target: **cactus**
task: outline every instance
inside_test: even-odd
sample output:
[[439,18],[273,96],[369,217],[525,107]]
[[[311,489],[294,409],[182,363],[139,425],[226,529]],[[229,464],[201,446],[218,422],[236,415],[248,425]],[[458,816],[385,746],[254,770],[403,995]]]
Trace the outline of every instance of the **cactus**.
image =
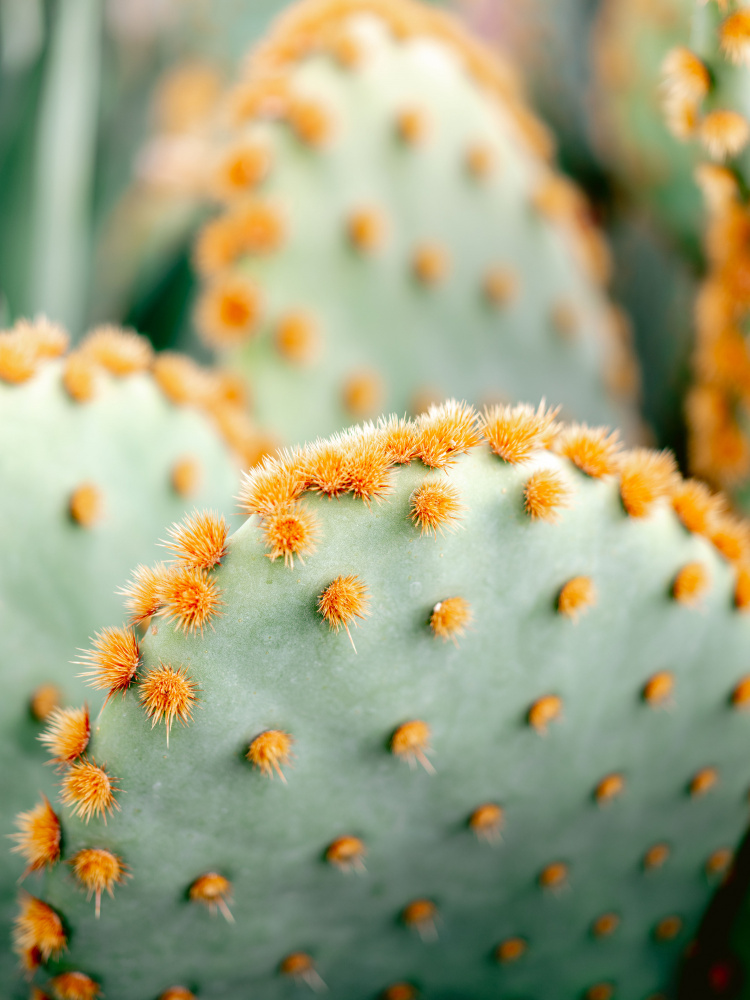
[[671,49],[689,34],[694,0],[604,0],[599,9],[592,37],[594,80],[591,93],[592,133],[598,152],[627,200],[648,213],[652,221],[695,262],[700,261],[703,212],[700,196],[692,177],[697,160],[696,151],[685,145],[678,136],[665,130],[662,106],[661,77],[664,61]]
[[478,402],[537,397],[549,393],[577,418],[615,422],[633,436],[637,426],[628,402],[634,386],[633,364],[624,341],[621,319],[602,288],[608,252],[579,191],[550,167],[548,133],[528,110],[508,69],[444,14],[409,0],[312,0],[290,9],[249,62],[247,72],[229,99],[225,130],[209,185],[226,209],[200,232],[193,256],[204,285],[196,307],[196,322],[207,343],[252,383],[258,421],[294,442],[305,434],[328,433],[385,409],[418,413],[429,400],[451,392]]
[[[0,711],[0,799],[3,803],[2,836],[12,831],[12,812],[20,807],[28,781],[52,794],[54,775],[46,767],[37,774],[37,766],[47,755],[37,740],[42,719],[54,718],[57,707],[83,697],[85,686],[70,663],[94,627],[113,625],[121,600],[115,593],[135,560],[152,560],[165,522],[179,518],[196,503],[228,510],[239,478],[234,450],[246,465],[253,440],[239,405],[231,398],[232,384],[176,355],[153,359],[147,340],[106,327],[92,332],[76,351],[65,355],[67,336],[61,328],[42,320],[0,333],[0,518],[6,527],[0,547],[0,672],[3,695]],[[20,862],[3,851],[0,867],[0,933],[8,937]],[[9,988],[15,962],[4,947],[0,955],[0,982]],[[104,697],[89,692],[87,700],[94,716]]]
[[[51,818],[30,784],[18,844],[47,876],[24,884],[15,931],[16,947],[43,989],[62,998],[289,997],[299,987],[329,988],[333,997],[497,996],[644,997],[668,992],[677,961],[746,819],[748,648],[748,526],[729,518],[705,486],[679,478],[669,453],[622,450],[607,429],[560,425],[546,408],[492,406],[479,420],[465,404],[448,403],[413,422],[391,417],[265,462],[248,475],[240,496],[248,521],[229,538],[211,513],[192,517],[169,533],[171,562],[131,581],[121,638],[129,655],[116,657],[96,639],[87,656],[93,684],[111,693],[87,741],[71,715],[46,738],[63,771]],[[55,822],[62,830],[62,857],[47,847]]]

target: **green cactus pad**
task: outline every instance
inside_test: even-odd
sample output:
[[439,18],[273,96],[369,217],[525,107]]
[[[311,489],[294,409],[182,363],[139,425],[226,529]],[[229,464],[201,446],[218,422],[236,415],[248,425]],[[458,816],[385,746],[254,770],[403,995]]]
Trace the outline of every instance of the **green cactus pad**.
[[420,412],[427,401],[457,393],[477,403],[552,395],[575,417],[616,423],[632,435],[637,427],[627,400],[633,389],[633,362],[617,332],[622,328],[603,287],[608,253],[581,194],[549,166],[549,136],[528,110],[510,70],[441,13],[410,1],[352,0],[342,5],[317,0],[294,7],[249,60],[247,73],[229,99],[225,132],[216,153],[211,189],[227,202],[226,213],[206,225],[196,244],[194,260],[205,281],[195,318],[208,342],[252,383],[258,421],[294,442],[382,411]]
[[[211,409],[236,439],[243,426],[235,403],[223,401],[220,378],[177,356],[152,360],[147,341],[111,330],[95,332],[77,351],[60,358],[67,342],[63,330],[41,320],[0,334],[0,519],[5,527],[0,549],[0,672],[3,694],[0,710],[0,798],[3,803],[2,836],[13,831],[13,813],[22,806],[30,783],[52,795],[54,772],[40,766],[48,756],[37,740],[43,718],[58,704],[83,699],[85,687],[71,663],[93,629],[117,620],[122,599],[115,594],[135,562],[154,559],[165,524],[179,518],[196,503],[228,510],[237,487],[239,464],[210,414]],[[24,859],[3,852],[0,868],[1,926],[7,936]],[[8,990],[17,962],[4,947],[0,961],[0,979]],[[95,714],[103,698],[87,692]]]
[[[668,454],[622,453],[606,431],[557,426],[545,411],[496,409],[480,423],[464,405],[448,404],[411,424],[392,419],[270,462],[247,477],[242,506],[253,515],[226,543],[210,515],[172,534],[183,561],[158,570],[149,594],[154,615],[138,632],[140,667],[130,688],[113,696],[97,719],[85,755],[64,773],[63,858],[49,873],[42,899],[61,917],[68,950],[37,973],[37,982],[68,972],[84,973],[111,1000],[142,1000],[180,984],[202,998],[284,998],[323,981],[334,997],[396,997],[591,997],[668,995],[676,962],[693,933],[717,875],[705,868],[717,850],[734,846],[745,823],[750,717],[731,699],[747,668],[747,581],[722,554],[744,546],[744,527],[724,518],[706,490],[677,478]],[[109,851],[131,876],[101,899],[101,918],[70,863],[91,848]],[[21,927],[34,942],[37,905],[25,900]],[[110,677],[108,657],[99,657],[99,677]]]

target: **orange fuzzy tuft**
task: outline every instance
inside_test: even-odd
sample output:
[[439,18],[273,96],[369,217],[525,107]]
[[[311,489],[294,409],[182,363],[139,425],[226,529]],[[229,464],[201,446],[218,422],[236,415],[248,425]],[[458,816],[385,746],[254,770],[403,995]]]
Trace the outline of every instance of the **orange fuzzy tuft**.
[[62,765],[70,763],[83,754],[87,748],[90,736],[90,720],[88,707],[56,709],[50,717],[47,728],[38,738],[46,747],[52,757],[52,761]]
[[212,177],[210,187],[215,197],[221,200],[228,201],[247,193],[259,185],[269,174],[272,164],[273,156],[269,146],[257,140],[242,140],[221,153]]
[[428,773],[433,774],[434,768],[426,755],[430,750],[430,739],[431,735],[429,726],[421,720],[413,720],[399,726],[394,732],[391,738],[390,745],[391,753],[407,761],[410,767],[415,767],[418,761]]
[[35,719],[40,722],[46,722],[57,708],[61,707],[61,692],[55,685],[49,684],[44,684],[36,688],[32,695],[29,706],[32,714]]
[[543,401],[536,410],[525,404],[513,406],[496,406],[485,410],[481,420],[481,432],[495,454],[507,462],[515,464],[527,460],[535,450],[549,447],[558,432],[558,428],[554,421],[559,410],[547,411]]
[[212,511],[195,512],[191,515],[187,515],[181,523],[175,523],[167,530],[171,541],[163,543],[180,562],[195,569],[210,569],[219,564],[226,554],[227,548],[228,527],[225,518]]
[[231,901],[232,886],[229,880],[217,873],[211,872],[197,878],[191,885],[189,891],[190,900],[206,905],[212,915],[219,910],[228,922],[233,924],[234,920],[228,906]]
[[503,811],[501,807],[493,803],[486,803],[474,810],[469,819],[469,825],[479,839],[492,843],[498,842],[504,819]]
[[287,119],[291,128],[302,143],[312,148],[317,149],[327,145],[333,138],[335,131],[335,121],[329,110],[317,100],[298,97],[293,97],[289,102],[287,110]]
[[570,507],[572,492],[559,473],[551,469],[544,469],[536,472],[527,480],[524,489],[524,502],[525,510],[533,520],[543,520],[550,523],[558,523],[560,511]]
[[726,109],[719,109],[710,112],[704,117],[699,126],[699,134],[701,141],[709,154],[714,160],[721,161],[737,156],[743,151],[750,141],[750,122],[741,114],[735,111]]
[[654,935],[658,941],[668,941],[672,940],[678,936],[682,929],[683,923],[681,918],[677,916],[670,916],[659,921],[654,931]]
[[735,586],[734,599],[735,605],[738,610],[745,611],[750,607],[750,567],[746,564],[738,565],[737,572],[737,577]]
[[371,371],[360,371],[348,376],[342,388],[342,402],[345,409],[349,414],[359,419],[375,415],[380,409],[384,393],[383,379],[376,373]]
[[510,303],[518,294],[520,286],[520,280],[518,274],[509,268],[498,266],[491,269],[485,276],[483,284],[483,292],[489,303],[497,307]]
[[584,1000],[612,1000],[615,994],[615,990],[611,983],[598,983],[588,988],[585,994]]
[[646,870],[652,870],[660,868],[666,863],[671,853],[671,848],[666,844],[661,843],[654,845],[645,852],[643,859],[643,865]]
[[723,497],[712,493],[706,485],[697,480],[689,479],[675,484],[671,497],[673,509],[683,524],[689,531],[700,534],[708,534],[713,520],[718,515],[722,514],[725,509],[725,501]]
[[353,870],[364,871],[363,860],[366,854],[366,848],[361,839],[353,836],[343,836],[332,842],[326,850],[326,860],[340,869],[347,872]]
[[477,414],[469,405],[452,400],[439,406],[433,406],[417,420],[418,440],[418,450],[417,455],[424,464],[433,468],[445,468],[459,455],[465,453],[480,443],[481,436],[477,427]]
[[619,927],[621,920],[618,914],[614,913],[605,913],[594,920],[591,930],[593,935],[598,938],[611,936]]
[[172,488],[177,495],[184,498],[194,494],[199,488],[202,476],[201,466],[197,459],[191,456],[186,456],[176,461],[170,471],[170,480]]
[[467,601],[460,597],[451,597],[439,602],[433,608],[430,619],[430,625],[435,635],[446,641],[450,639],[457,644],[457,637],[463,635],[473,619],[471,608]]
[[346,487],[354,496],[368,504],[374,499],[378,502],[392,490],[390,471],[391,463],[384,447],[381,435],[369,425],[365,427],[355,428],[348,432],[344,438],[346,447],[345,468]]
[[668,671],[662,671],[653,675],[645,684],[643,690],[643,697],[646,702],[653,706],[658,706],[667,703],[671,697],[674,687],[674,675]]
[[420,527],[422,535],[432,533],[436,538],[438,531],[442,534],[444,529],[452,530],[460,520],[465,507],[460,503],[460,493],[454,485],[438,480],[427,480],[411,494],[410,501],[411,517],[413,522]]
[[605,804],[620,796],[623,792],[625,787],[625,780],[621,774],[614,773],[609,775],[602,779],[596,787],[594,794],[596,801],[600,804]]
[[208,344],[220,350],[240,346],[256,333],[261,316],[261,301],[260,292],[250,281],[237,275],[225,274],[217,277],[204,291],[196,307],[195,320],[201,333]]
[[263,517],[281,507],[286,507],[295,502],[309,485],[308,478],[308,455],[300,452],[288,452],[275,459],[265,459],[262,464],[244,474],[239,500],[242,510],[250,515],[254,513]]
[[106,849],[92,848],[79,850],[69,863],[72,867],[74,875],[78,881],[87,891],[87,898],[95,897],[95,913],[97,920],[100,916],[101,895],[104,890],[113,898],[114,886],[123,883],[128,876],[121,858]]
[[707,767],[697,772],[690,781],[689,788],[689,794],[693,797],[699,797],[707,793],[717,785],[719,777],[718,772],[714,767]]
[[419,899],[413,901],[406,906],[402,912],[402,919],[405,925],[418,931],[422,938],[428,940],[435,939],[437,935],[436,922],[439,913],[436,906],[431,900]]
[[750,557],[750,525],[745,521],[729,515],[722,515],[715,518],[709,534],[709,539],[716,549],[729,561],[735,563],[746,563]]
[[238,232],[240,249],[243,253],[256,254],[269,254],[281,248],[286,236],[286,221],[279,207],[266,201],[255,200],[234,210],[232,216]]
[[142,680],[139,691],[139,696],[148,716],[152,721],[152,728],[164,717],[166,724],[167,748],[169,744],[169,735],[171,726],[176,718],[185,725],[192,720],[192,711],[196,698],[197,684],[188,676],[186,668],[181,666],[176,670],[170,665],[160,662],[160,667],[151,669]]
[[92,330],[81,342],[79,350],[97,364],[116,377],[122,377],[145,371],[149,368],[153,358],[153,350],[149,341],[131,330],[122,329],[112,325],[103,325]]
[[315,552],[320,534],[320,524],[314,513],[301,504],[294,504],[288,507],[275,510],[263,519],[262,528],[266,545],[271,551],[266,555],[273,561],[283,556],[285,565],[293,568],[295,555],[303,562],[303,557]]
[[682,46],[677,46],[667,53],[662,65],[662,85],[669,105],[673,100],[688,101],[692,105],[697,105],[707,96],[711,85],[711,74],[704,62],[692,51]]
[[117,592],[125,597],[124,606],[130,614],[130,623],[134,625],[142,623],[158,612],[163,604],[162,589],[165,581],[171,572],[163,562],[153,567],[141,565],[134,570],[131,581]]
[[127,628],[105,628],[94,637],[92,649],[84,652],[82,661],[74,661],[79,665],[91,667],[79,676],[90,678],[89,684],[96,689],[109,691],[107,701],[119,691],[125,692],[134,678],[140,663],[140,649],[136,636]]
[[524,939],[517,937],[513,937],[507,939],[499,944],[495,950],[495,958],[499,963],[504,964],[512,963],[517,961],[524,956],[528,949],[527,943]]
[[726,876],[733,865],[734,859],[734,852],[728,848],[720,848],[713,852],[706,861],[705,869],[707,875],[711,877],[720,876]]
[[208,388],[206,373],[191,358],[172,352],[161,352],[156,356],[153,366],[153,375],[162,391],[169,400],[177,405],[193,404],[200,405],[205,401]]
[[294,952],[285,957],[279,965],[279,971],[282,975],[287,976],[307,985],[315,992],[320,992],[326,989],[325,985],[315,969],[313,959],[309,954],[302,952]]
[[342,442],[341,438],[337,437],[330,441],[319,441],[306,451],[304,458],[304,464],[306,484],[331,498],[336,498],[348,490],[349,485],[346,449]]
[[395,983],[384,990],[380,996],[380,1000],[417,1000],[418,993],[414,986],[408,983]]
[[368,596],[365,584],[355,575],[339,576],[320,594],[317,604],[317,610],[328,623],[331,629],[338,633],[340,627],[344,627],[356,652],[349,630],[349,625],[356,618],[364,619],[368,614]]
[[532,203],[538,212],[551,219],[567,219],[574,218],[581,210],[582,196],[573,183],[560,175],[549,173],[537,187],[533,194]]
[[750,675],[741,679],[734,688],[731,699],[733,706],[740,709],[745,709],[750,708]]
[[548,695],[537,700],[530,708],[527,716],[529,724],[538,732],[543,735],[546,734],[548,727],[553,721],[557,721],[561,717],[563,704],[561,698],[554,695]]
[[175,986],[169,988],[159,996],[159,1000],[198,1000],[191,991],[184,987]]
[[38,360],[46,360],[55,359],[62,356],[68,348],[70,338],[64,328],[43,316],[37,316],[34,320],[20,319],[16,321],[12,329],[13,333],[29,342]]
[[94,361],[82,352],[74,351],[65,360],[62,379],[63,385],[69,396],[75,401],[81,403],[90,401],[94,396],[96,388],[96,380],[98,368]]
[[119,807],[114,795],[118,790],[105,768],[98,765],[92,760],[82,758],[71,765],[63,778],[61,799],[64,805],[70,806],[75,814],[88,823],[92,816],[103,817],[106,824],[106,815]]
[[57,958],[67,947],[67,940],[60,917],[52,908],[42,901],[26,893],[20,895],[20,911],[15,920],[13,934],[14,949],[19,955],[34,950],[38,953],[42,961],[46,962],[51,958]]
[[483,180],[493,173],[496,165],[496,159],[494,149],[487,143],[478,142],[474,144],[468,149],[465,160],[466,167],[470,175],[479,180]]
[[424,142],[429,136],[431,129],[431,122],[428,113],[422,109],[415,107],[403,109],[396,117],[396,131],[400,139],[409,146],[415,146]]
[[82,972],[74,971],[68,971],[54,977],[49,984],[56,1000],[93,1000],[102,995],[98,983]]
[[449,275],[451,264],[450,256],[444,248],[437,244],[426,244],[417,248],[412,259],[412,267],[415,276],[423,286],[435,286],[444,282]]
[[385,243],[387,235],[387,222],[382,211],[373,207],[366,207],[354,211],[347,220],[347,232],[352,245],[360,252],[364,254],[371,254],[381,250]]
[[418,432],[413,422],[393,416],[385,420],[381,420],[379,424],[384,455],[388,463],[401,464],[407,464],[411,462],[418,452],[419,442]]
[[282,781],[286,783],[286,779],[281,769],[284,766],[289,765],[293,740],[290,735],[280,730],[269,730],[262,733],[253,740],[248,749],[246,758],[265,775],[272,779],[274,769]]
[[212,112],[221,94],[222,81],[215,68],[208,63],[193,59],[179,64],[165,73],[158,82],[153,101],[154,116],[159,130],[170,133],[182,133],[187,132],[202,124]]
[[736,11],[725,19],[719,29],[719,37],[721,49],[730,61],[736,65],[750,65],[750,11],[745,9]]
[[209,577],[205,571],[187,566],[178,566],[167,573],[162,586],[163,607],[159,613],[176,622],[176,629],[181,629],[186,633],[193,634],[196,630],[202,633],[205,626],[210,623],[214,615],[219,613],[220,593],[213,579]]
[[20,384],[29,380],[35,375],[40,361],[30,338],[24,337],[14,330],[0,332],[0,380],[13,384]]
[[591,579],[585,576],[579,576],[571,579],[565,584],[558,595],[557,608],[560,613],[570,618],[575,622],[580,615],[595,605],[597,598],[595,587]]
[[561,862],[556,862],[545,867],[541,872],[539,876],[539,882],[542,888],[555,890],[563,888],[567,885],[569,874],[568,866]]
[[320,349],[320,342],[315,323],[310,316],[303,312],[290,312],[281,318],[276,326],[274,334],[274,343],[280,354],[287,360],[293,363],[303,365],[311,364],[316,358]]
[[10,851],[21,855],[28,864],[23,877],[34,871],[41,870],[56,863],[60,857],[60,844],[61,834],[60,823],[46,796],[42,796],[41,801],[31,810],[18,814],[14,820],[19,832],[9,836],[17,843]]
[[556,450],[566,457],[584,473],[595,478],[615,474],[620,469],[620,447],[617,430],[609,435],[607,427],[593,428],[580,424],[573,424],[566,428],[556,441]]
[[192,256],[192,262],[196,272],[203,278],[216,276],[236,262],[242,252],[242,233],[235,214],[227,214],[208,221],[197,235]]
[[89,483],[84,483],[77,487],[71,495],[69,502],[69,515],[79,525],[84,528],[89,528],[101,520],[104,513],[102,494],[96,485]]
[[624,454],[621,460],[620,477],[621,475],[620,490],[623,506],[631,517],[647,517],[660,500],[670,495],[678,480],[675,458],[669,451],[657,452],[646,449],[635,449]]
[[556,303],[551,311],[550,318],[554,331],[566,340],[572,340],[577,332],[580,324],[579,312],[574,304],[568,301],[564,300]]
[[710,575],[705,565],[697,561],[686,564],[678,573],[672,586],[672,595],[678,601],[690,606],[698,604],[706,592],[710,584]]

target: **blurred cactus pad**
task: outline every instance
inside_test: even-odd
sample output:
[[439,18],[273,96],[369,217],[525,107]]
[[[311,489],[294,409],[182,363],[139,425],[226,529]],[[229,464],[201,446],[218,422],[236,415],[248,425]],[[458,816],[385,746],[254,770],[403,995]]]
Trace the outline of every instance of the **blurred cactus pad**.
[[[48,756],[37,740],[43,721],[63,705],[84,697],[78,668],[71,665],[93,629],[118,623],[121,598],[115,593],[137,561],[154,560],[165,525],[183,516],[195,503],[229,511],[239,480],[240,459],[239,444],[253,437],[240,408],[231,397],[229,382],[177,355],[154,359],[148,342],[133,334],[105,328],[93,331],[75,351],[66,353],[67,334],[55,325],[43,320],[20,323],[0,336],[0,510],[7,529],[0,544],[0,666],[3,694],[0,710],[0,796],[3,803],[2,835],[12,832],[12,812],[22,806],[28,784],[51,791],[55,774],[40,764]],[[6,939],[23,861],[3,851],[0,866],[0,926]],[[0,953],[0,981],[9,989],[16,961],[5,947]],[[95,711],[104,697],[88,692]]]
[[615,423],[633,437],[637,424],[631,404],[638,380],[627,344],[627,326],[607,298],[608,252],[582,194],[552,168],[550,135],[528,109],[512,72],[444,13],[408,0],[312,0],[292,7],[249,58],[244,76],[228,97],[211,156],[209,188],[225,209],[199,233],[193,259],[203,282],[195,319],[207,343],[251,382],[258,421],[289,441],[334,430],[387,409],[415,414],[450,392],[480,403],[554,395],[566,412],[591,421]]
[[559,425],[545,407],[494,407],[480,418],[464,404],[448,403],[411,422],[392,418],[272,459],[248,473],[240,498],[248,521],[231,536],[215,513],[195,514],[170,531],[171,563],[133,577],[120,636],[127,658],[94,640],[87,657],[91,682],[111,695],[90,733],[70,751],[76,721],[71,714],[47,736],[63,765],[53,817],[62,833],[62,853],[46,850],[45,825],[31,821],[37,783],[31,780],[18,846],[49,875],[20,899],[15,945],[42,987],[61,997],[282,998],[325,984],[333,997],[450,997],[639,998],[670,993],[675,967],[746,822],[750,579],[742,568],[747,532],[700,483],[681,480],[668,453],[622,450],[606,429]]

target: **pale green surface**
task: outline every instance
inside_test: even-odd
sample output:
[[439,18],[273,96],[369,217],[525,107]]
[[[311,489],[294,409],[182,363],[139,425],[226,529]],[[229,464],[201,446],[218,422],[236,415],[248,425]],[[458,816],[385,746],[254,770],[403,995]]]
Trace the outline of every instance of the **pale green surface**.
[[[711,851],[737,842],[745,821],[750,717],[729,708],[728,696],[746,669],[750,621],[733,610],[731,570],[703,539],[689,536],[667,508],[639,522],[624,515],[614,482],[593,482],[548,454],[533,464],[560,467],[576,491],[575,504],[558,525],[531,524],[521,510],[521,488],[533,465],[512,469],[484,451],[461,460],[450,475],[469,509],[461,530],[441,538],[421,537],[409,520],[409,495],[430,473],[418,464],[397,472],[394,496],[369,510],[358,501],[305,498],[323,521],[321,549],[293,571],[267,559],[253,520],[236,533],[216,578],[227,604],[203,637],[185,638],[165,623],[143,641],[145,663],[184,664],[202,689],[190,727],[174,726],[168,751],[163,724],[151,730],[134,690],[110,703],[97,724],[90,751],[119,779],[121,812],[85,826],[63,811],[67,858],[82,846],[108,846],[122,855],[134,878],[104,901],[99,922],[63,864],[54,869],[43,897],[60,909],[72,932],[64,967],[79,968],[99,979],[108,1000],[140,1000],[180,982],[207,998],[286,998],[298,993],[276,970],[291,950],[309,950],[333,998],[370,998],[394,980],[413,979],[425,998],[574,999],[598,979],[616,980],[619,1000],[638,1000],[665,988],[712,889],[702,869]],[[359,654],[315,614],[316,597],[335,575],[357,573],[370,589],[372,615],[353,632]],[[285,784],[254,772],[242,755],[255,735],[276,726],[295,736],[295,758]],[[434,777],[391,756],[386,745],[396,725],[420,717],[432,726]],[[214,869],[232,879],[234,926],[187,901],[186,889],[198,875]],[[433,638],[426,621],[436,601],[458,594],[470,601],[475,624],[456,646]],[[679,606],[668,594],[681,565],[698,557],[711,569],[713,585],[701,609]],[[559,587],[579,572],[592,575],[599,603],[575,625],[554,611]],[[346,876],[323,862],[323,851],[336,836],[360,835],[368,845],[367,874]],[[416,896],[434,899],[440,910],[439,939],[430,945],[398,923],[401,909]],[[501,845],[479,844],[465,825],[471,810],[487,800],[500,802],[507,813]],[[564,698],[564,718],[542,738],[524,722],[530,704],[550,692]],[[655,672],[666,668],[677,676],[673,703],[667,711],[649,708],[641,700],[642,685]],[[499,968],[490,957],[496,943],[515,933],[529,937],[530,952],[516,967]],[[560,859],[570,865],[570,887],[558,894],[542,893],[535,881],[542,867]],[[617,769],[628,779],[623,798],[602,809],[591,798],[599,779]],[[702,800],[690,800],[685,788],[695,771],[710,764],[720,769],[720,785]],[[657,841],[669,841],[674,854],[663,870],[645,875],[639,864],[645,850]],[[677,942],[657,945],[650,936],[656,921],[674,912],[686,921]],[[592,919],[614,909],[623,921],[613,939],[597,942],[588,934]]]
[[[308,59],[290,72],[295,92],[318,99],[337,124],[334,138],[323,149],[307,149],[283,123],[252,124],[246,134],[265,136],[273,148],[275,166],[258,193],[281,207],[289,232],[279,252],[241,260],[236,269],[260,284],[265,318],[253,339],[229,357],[251,380],[258,419],[290,442],[333,432],[355,418],[344,409],[342,394],[348,376],[370,369],[382,376],[385,392],[381,408],[410,412],[420,391],[429,390],[435,399],[450,394],[477,404],[498,399],[554,398],[570,416],[617,425],[633,437],[637,420],[627,402],[610,394],[604,382],[613,353],[607,339],[610,320],[605,292],[589,278],[567,233],[539,213],[531,201],[544,176],[542,164],[528,147],[506,109],[480,91],[447,48],[425,39],[396,44],[377,19],[360,17],[351,21],[367,51],[361,67],[350,72],[323,56]],[[281,315],[298,309],[308,314],[318,326],[323,346],[317,362],[303,368],[286,361],[274,348],[272,331]],[[381,212],[389,227],[386,245],[375,255],[361,255],[350,247],[346,226],[352,210],[373,206]],[[425,242],[443,246],[451,258],[450,276],[434,288],[421,287],[411,272],[413,252]],[[486,273],[494,266],[508,267],[518,277],[519,295],[512,303],[493,309],[481,290]],[[426,111],[432,124],[429,138],[415,149],[400,142],[394,126],[400,110],[415,106]],[[468,151],[478,141],[493,149],[498,169],[482,182],[470,176],[464,163]],[[555,330],[551,315],[559,302],[572,303],[581,323],[576,335],[568,340]]]
[[[52,795],[55,771],[41,765],[49,756],[35,738],[42,727],[31,718],[28,699],[39,684],[52,682],[62,689],[66,704],[86,701],[96,710],[104,698],[75,677],[83,669],[70,664],[95,630],[123,622],[122,598],[115,593],[137,563],[162,558],[165,551],[155,546],[169,524],[197,504],[231,512],[239,474],[222,441],[208,421],[194,410],[169,404],[150,376],[140,375],[118,380],[103,376],[96,399],[87,403],[74,403],[61,387],[59,363],[51,363],[30,382],[18,387],[0,383],[0,520],[4,526],[0,544],[0,676],[3,694],[0,705],[0,837],[15,830],[15,813],[31,806],[39,788]],[[23,860],[10,854],[5,840],[0,863],[0,982],[8,991],[18,963],[10,954],[8,937]],[[105,513],[100,523],[86,529],[72,522],[67,511],[71,492],[84,481],[95,483],[102,493]],[[179,497],[171,487],[170,471],[177,459],[194,455],[203,470],[202,481],[193,497]],[[39,878],[30,876],[24,886],[33,892]]]

